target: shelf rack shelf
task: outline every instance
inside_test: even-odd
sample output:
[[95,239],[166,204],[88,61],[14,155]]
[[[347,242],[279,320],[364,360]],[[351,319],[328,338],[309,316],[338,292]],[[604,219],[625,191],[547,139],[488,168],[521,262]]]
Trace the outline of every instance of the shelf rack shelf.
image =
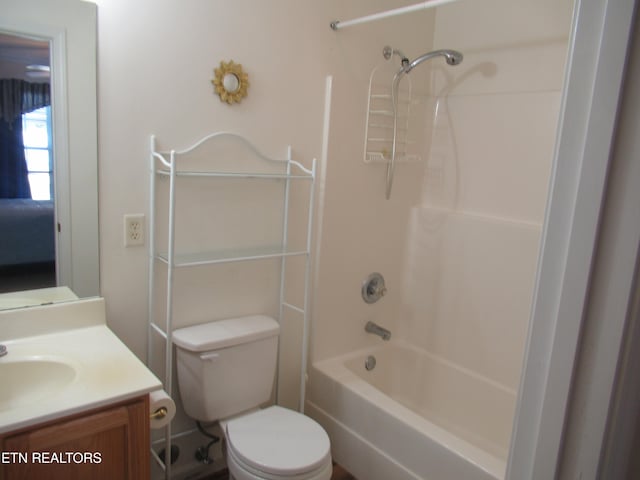
[[[157,335],[164,343],[164,389],[171,393],[174,384],[172,344],[171,340],[174,320],[174,270],[200,266],[207,266],[272,259],[280,259],[279,310],[278,322],[282,321],[284,310],[289,309],[300,314],[303,322],[299,408],[301,412],[304,404],[309,327],[309,293],[312,215],[316,172],[316,159],[312,160],[311,169],[292,159],[292,148],[288,146],[286,159],[273,159],[264,154],[243,136],[229,132],[216,132],[203,138],[185,150],[157,151],[155,135],[150,138],[150,204],[149,227],[149,255],[148,352],[147,363],[151,367],[154,361],[154,341]],[[213,190],[226,180],[275,180],[284,182],[281,242],[276,245],[266,245],[247,248],[194,251],[184,252],[176,250],[176,201],[180,179],[199,178],[216,180],[209,185]],[[199,151],[206,145],[231,139],[235,142],[235,148],[242,150],[243,155],[249,154],[257,163],[264,163],[268,170],[275,165],[280,171],[228,171],[214,168],[217,158],[206,158],[207,168],[189,169],[182,163],[189,155]],[[307,181],[311,183],[308,190],[306,235],[303,247],[293,248],[287,242],[289,230],[290,185],[292,181]],[[285,284],[286,260],[292,257],[302,257],[304,261],[304,284],[302,305],[293,305],[285,300]],[[157,181],[169,179],[166,218],[166,246],[162,252],[158,249],[157,214],[158,204]],[[156,277],[156,264],[164,264],[166,268],[165,313],[164,318],[157,321],[155,294],[159,286]],[[189,432],[172,433],[172,425],[165,426],[165,452],[170,452],[172,440]],[[171,476],[171,464],[163,465],[156,453],[151,452],[164,470],[166,480]],[[230,205],[218,205],[223,208]]]
[[[208,252],[202,252],[179,254],[174,255],[174,268],[208,265],[245,261],[259,260],[264,259],[285,257],[303,255],[307,254],[307,250],[282,251],[282,248],[273,246],[275,247],[268,247],[239,250],[224,250]],[[157,253],[157,259],[169,265],[168,253]]]

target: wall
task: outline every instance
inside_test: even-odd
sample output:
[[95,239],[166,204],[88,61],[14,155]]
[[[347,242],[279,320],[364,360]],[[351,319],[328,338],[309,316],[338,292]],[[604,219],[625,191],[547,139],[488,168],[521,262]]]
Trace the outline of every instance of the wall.
[[[111,323],[141,357],[145,349],[144,320],[146,305],[146,249],[123,248],[122,216],[126,213],[147,212],[149,135],[156,134],[160,148],[182,147],[210,132],[222,129],[245,133],[274,154],[283,154],[285,146],[291,142],[295,156],[308,165],[311,158],[320,156],[325,76],[332,71],[331,62],[342,53],[337,51],[336,34],[327,27],[331,19],[342,14],[346,17],[361,14],[370,9],[383,8],[385,2],[324,2],[276,0],[268,3],[250,1],[194,1],[187,4],[170,0],[129,2],[110,0],[99,2],[99,65],[101,284],[103,296],[114,299],[109,303]],[[230,59],[243,64],[251,84],[248,97],[239,105],[231,107],[219,101],[210,82],[219,61]],[[302,26],[304,35],[297,34]]]
[[[246,134],[273,155],[282,156],[286,145],[292,144],[294,157],[309,165],[312,158],[321,158],[325,84],[326,75],[335,73],[340,82],[367,82],[369,66],[381,59],[382,45],[399,34],[386,35],[396,24],[368,30],[367,36],[355,30],[338,35],[327,26],[336,18],[350,18],[412,2],[387,0],[342,2],[337,0],[318,2],[310,0],[274,0],[267,2],[247,0],[193,0],[185,3],[175,0],[98,0],[99,201],[101,294],[106,298],[108,324],[142,360],[146,357],[147,329],[147,247],[123,247],[123,216],[128,213],[149,213],[149,135],[156,134],[160,149],[185,147],[206,134],[222,129]],[[236,276],[236,285],[222,301],[205,289],[199,297],[187,284],[180,309],[189,313],[189,319],[179,317],[181,324],[196,323],[235,313],[245,313],[247,292],[256,287],[247,273]],[[251,83],[248,97],[233,107],[223,104],[213,92],[213,71],[222,59],[242,63]],[[285,355],[283,363],[285,391],[281,392],[287,406],[297,405],[296,365],[299,361],[299,324],[284,325]],[[344,112],[356,111],[352,118],[361,121],[362,96],[354,100],[352,92],[346,92]],[[345,135],[359,139],[363,129],[346,124]],[[328,192],[332,210],[346,200]],[[338,175],[345,157],[338,156],[331,166]],[[174,428],[193,427],[181,414]],[[359,158],[346,159],[359,169]],[[212,290],[221,284],[206,280]],[[339,224],[327,227],[339,233]],[[196,278],[207,278],[196,271]],[[371,196],[364,194],[362,202]]]
[[[127,213],[148,213],[148,169],[149,135],[156,134],[160,148],[185,147],[211,131],[224,130],[241,132],[251,137],[273,155],[282,155],[287,144],[293,144],[294,155],[306,162],[318,155],[322,105],[316,98],[321,97],[323,89],[323,63],[307,61],[317,42],[321,42],[320,26],[314,27],[310,20],[316,13],[309,2],[255,2],[195,1],[186,3],[168,0],[131,2],[112,0],[99,3],[99,110],[101,293],[107,300],[109,324],[141,358],[146,357],[147,249],[123,247],[123,215]],[[244,65],[251,83],[248,97],[239,105],[232,107],[222,103],[214,93],[211,80],[220,61],[232,60]],[[296,21],[309,25],[309,34],[291,44],[291,29]]]

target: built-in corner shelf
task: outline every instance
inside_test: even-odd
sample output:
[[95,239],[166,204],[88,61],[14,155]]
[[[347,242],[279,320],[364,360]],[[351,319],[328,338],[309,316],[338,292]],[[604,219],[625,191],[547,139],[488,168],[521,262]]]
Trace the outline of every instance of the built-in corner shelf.
[[[311,169],[293,160],[290,146],[285,159],[273,159],[264,154],[245,138],[235,133],[218,132],[207,136],[185,150],[157,151],[155,137],[151,136],[150,167],[149,266],[149,334],[147,363],[151,367],[154,363],[154,345],[159,337],[164,343],[164,389],[171,393],[173,389],[173,352],[171,340],[173,329],[174,270],[200,266],[208,266],[273,259],[280,262],[278,268],[280,277],[279,295],[280,301],[278,322],[282,320],[284,310],[289,309],[299,313],[302,320],[302,344],[299,409],[304,408],[305,382],[309,328],[309,293],[311,238],[316,161],[311,161]],[[282,198],[268,205],[276,205],[282,220],[282,229],[279,243],[238,249],[203,249],[199,251],[183,251],[176,247],[176,197],[189,198],[177,188],[183,181],[188,183],[190,178],[203,178],[212,201],[192,206],[190,212],[202,212],[202,218],[207,218],[206,213],[209,208],[223,209],[234,208],[233,202],[223,202],[215,194],[224,189],[220,182],[233,179],[233,189],[240,188],[236,182],[273,180],[284,183],[281,192]],[[286,243],[292,228],[289,224],[289,208],[292,196],[290,186],[293,181],[309,181],[307,204],[306,238],[297,232],[296,238],[304,238],[302,247],[293,248]],[[305,260],[303,305],[293,305],[287,302],[284,295],[286,262],[290,257],[301,257]],[[171,451],[171,439],[191,432],[172,433],[172,427],[170,423],[165,430],[165,451]],[[218,142],[224,143],[224,158],[209,153]],[[163,295],[167,306],[162,312],[157,312],[157,295]],[[163,196],[157,193],[159,180],[163,182],[169,193]],[[163,215],[163,232],[158,229],[156,215]],[[303,205],[300,191],[296,191],[296,209]],[[171,465],[162,465],[167,480],[171,476]],[[224,233],[228,226],[222,222],[215,229]],[[191,158],[198,158],[198,168],[191,166]],[[181,228],[180,236],[188,236],[198,232],[184,232]],[[156,264],[162,264],[166,267],[156,271]],[[189,320],[181,317],[181,326]],[[263,190],[251,190],[252,195]],[[157,246],[163,244],[162,251]],[[207,179],[215,180],[208,184]]]

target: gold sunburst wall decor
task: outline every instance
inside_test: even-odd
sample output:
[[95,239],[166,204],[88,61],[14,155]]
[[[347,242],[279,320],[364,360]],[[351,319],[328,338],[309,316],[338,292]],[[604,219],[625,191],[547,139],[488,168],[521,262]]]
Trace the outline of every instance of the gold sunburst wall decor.
[[219,95],[220,100],[229,104],[239,103],[243,98],[247,96],[247,92],[249,85],[248,76],[244,71],[241,64],[234,63],[233,60],[227,62],[221,61],[219,68],[214,69],[215,77],[212,81],[215,88],[215,92]]

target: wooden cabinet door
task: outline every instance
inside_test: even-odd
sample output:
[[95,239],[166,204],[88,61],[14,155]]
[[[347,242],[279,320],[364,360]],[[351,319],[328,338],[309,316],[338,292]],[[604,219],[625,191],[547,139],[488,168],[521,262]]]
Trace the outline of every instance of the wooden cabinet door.
[[4,471],[0,478],[7,480],[143,480],[149,479],[149,443],[148,402],[146,397],[136,402],[102,410],[83,416],[71,418],[6,437],[3,442],[3,452],[19,452],[23,454],[22,459],[16,456],[12,462],[2,465]]

